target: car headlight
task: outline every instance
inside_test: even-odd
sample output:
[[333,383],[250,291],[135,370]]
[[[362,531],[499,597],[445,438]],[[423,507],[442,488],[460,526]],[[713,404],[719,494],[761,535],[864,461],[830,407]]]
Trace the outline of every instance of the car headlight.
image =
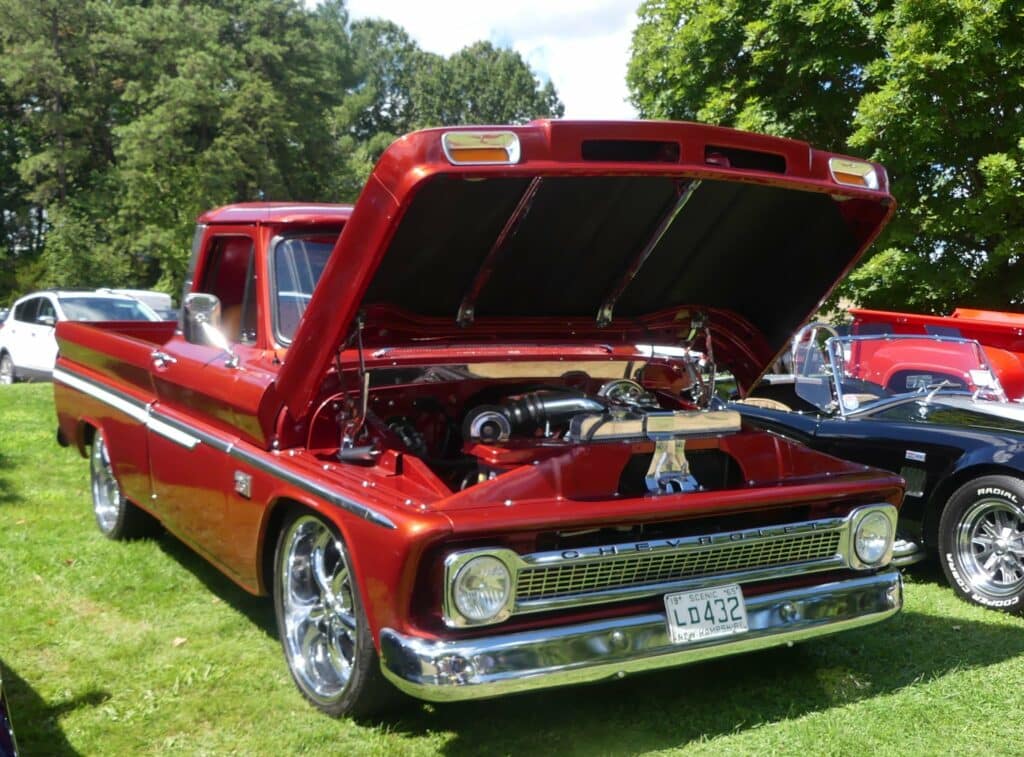
[[892,525],[889,518],[883,512],[878,511],[867,514],[857,524],[854,536],[854,548],[858,559],[867,565],[874,565],[881,561],[892,545],[893,535]]
[[512,576],[506,564],[494,556],[483,555],[471,559],[461,566],[456,574],[451,588],[452,598],[459,613],[470,623],[482,623],[496,620],[507,608],[512,589]]

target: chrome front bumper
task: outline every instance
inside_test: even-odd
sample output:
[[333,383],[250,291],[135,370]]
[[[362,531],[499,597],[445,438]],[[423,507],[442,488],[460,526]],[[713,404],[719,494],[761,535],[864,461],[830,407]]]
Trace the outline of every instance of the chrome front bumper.
[[664,613],[655,613],[474,639],[461,642],[435,641],[404,635],[386,627],[380,634],[382,673],[398,688],[412,696],[431,701],[452,701],[483,698],[531,690],[617,678],[630,673],[680,665],[800,641],[870,624],[894,615],[902,606],[902,584],[899,572],[891,568],[878,574],[754,597],[746,601],[749,632],[685,646],[670,643]]

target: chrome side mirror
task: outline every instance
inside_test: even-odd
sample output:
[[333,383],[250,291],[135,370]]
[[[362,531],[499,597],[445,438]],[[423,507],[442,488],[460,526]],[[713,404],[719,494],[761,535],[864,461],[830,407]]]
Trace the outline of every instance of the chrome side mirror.
[[37,324],[49,327],[54,327],[56,322],[55,316],[51,315],[42,315],[37,318]]
[[230,341],[221,329],[221,303],[215,295],[204,293],[190,293],[185,298],[183,303],[184,315],[184,334],[186,341],[198,344],[208,344],[228,353],[227,367],[238,368],[239,359]]

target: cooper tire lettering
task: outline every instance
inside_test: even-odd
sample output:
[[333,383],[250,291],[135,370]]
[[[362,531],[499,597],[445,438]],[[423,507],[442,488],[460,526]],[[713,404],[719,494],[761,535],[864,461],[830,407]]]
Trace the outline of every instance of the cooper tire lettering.
[[1024,499],[1024,481],[1010,475],[988,475],[968,482],[955,491],[946,503],[941,514],[938,534],[942,568],[950,585],[962,599],[980,606],[1010,612],[1019,612],[1024,598],[1024,508],[1020,504]]

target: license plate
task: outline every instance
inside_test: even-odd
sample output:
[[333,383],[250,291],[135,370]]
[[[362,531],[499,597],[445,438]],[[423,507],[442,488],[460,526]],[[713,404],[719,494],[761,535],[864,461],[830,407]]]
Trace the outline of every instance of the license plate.
[[686,644],[741,633],[748,632],[746,609],[741,589],[737,583],[727,585],[668,594],[664,596],[670,642],[677,644]]

